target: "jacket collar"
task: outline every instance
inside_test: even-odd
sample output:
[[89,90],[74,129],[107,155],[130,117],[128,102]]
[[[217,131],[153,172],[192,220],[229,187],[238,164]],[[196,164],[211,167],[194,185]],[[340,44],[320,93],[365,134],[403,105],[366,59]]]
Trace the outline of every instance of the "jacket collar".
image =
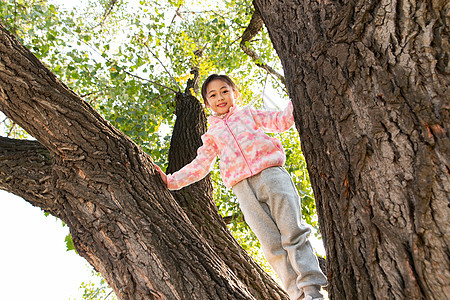
[[223,116],[224,115],[219,116],[215,114],[208,117],[208,121],[210,124],[214,124],[227,119],[233,114],[239,110],[241,108],[235,104],[231,107],[230,108],[228,112]]

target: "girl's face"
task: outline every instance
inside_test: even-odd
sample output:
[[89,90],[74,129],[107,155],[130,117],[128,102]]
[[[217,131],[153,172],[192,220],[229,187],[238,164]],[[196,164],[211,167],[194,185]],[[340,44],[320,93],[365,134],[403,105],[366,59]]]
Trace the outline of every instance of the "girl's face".
[[238,92],[232,89],[233,88],[223,81],[219,79],[215,79],[208,84],[206,88],[207,107],[210,107],[215,113],[220,114],[224,114],[228,113],[229,109],[233,106],[238,96]]

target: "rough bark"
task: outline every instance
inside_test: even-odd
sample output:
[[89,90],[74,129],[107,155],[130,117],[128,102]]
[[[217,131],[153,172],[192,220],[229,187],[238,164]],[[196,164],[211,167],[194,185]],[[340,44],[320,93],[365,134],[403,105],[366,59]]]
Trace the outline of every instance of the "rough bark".
[[295,118],[315,195],[320,225],[326,248],[330,283],[329,291],[332,299],[445,299],[450,295],[449,234],[450,165],[449,114],[449,15],[450,5],[448,1],[277,1],[255,0],[284,68],[289,94],[293,101]]
[[[0,25],[0,109],[8,116],[38,140],[51,156],[51,189],[53,194],[52,203],[48,205],[50,211],[62,219],[70,228],[75,247],[79,253],[103,275],[120,299],[253,299],[246,288],[216,254],[193,226],[183,211],[164,186],[149,157],[128,138],[113,127],[89,106],[65,86],[25,48]],[[0,175],[2,189],[7,186],[8,190],[14,193],[23,188],[10,180],[4,182]],[[39,206],[41,198],[22,193],[27,201]],[[49,160],[31,159],[46,166],[44,172],[48,172]],[[40,150],[33,149],[35,154]]]
[[14,194],[25,199],[30,199],[30,202],[41,208],[45,211],[57,216],[58,212],[55,206],[56,200],[53,193],[52,184],[52,170],[53,160],[48,150],[36,141],[17,140],[0,137],[0,189],[8,191],[14,191]]

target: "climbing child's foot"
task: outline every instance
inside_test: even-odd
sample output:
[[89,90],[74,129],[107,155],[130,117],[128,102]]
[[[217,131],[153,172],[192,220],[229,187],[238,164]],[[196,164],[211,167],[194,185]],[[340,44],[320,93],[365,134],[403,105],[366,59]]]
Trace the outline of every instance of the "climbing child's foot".
[[323,300],[324,298],[322,296],[318,298],[311,298],[313,297],[309,295],[305,297],[305,300]]
[[317,286],[307,286],[303,288],[304,296],[306,297],[303,299],[308,300],[323,300],[323,295],[319,292],[320,288]]

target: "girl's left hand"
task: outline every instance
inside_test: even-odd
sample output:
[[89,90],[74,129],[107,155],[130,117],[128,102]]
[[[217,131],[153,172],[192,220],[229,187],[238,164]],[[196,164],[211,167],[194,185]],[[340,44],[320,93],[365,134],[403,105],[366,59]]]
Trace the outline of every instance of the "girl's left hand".
[[154,165],[156,169],[160,175],[163,181],[167,188],[167,176],[158,165],[154,164]]

